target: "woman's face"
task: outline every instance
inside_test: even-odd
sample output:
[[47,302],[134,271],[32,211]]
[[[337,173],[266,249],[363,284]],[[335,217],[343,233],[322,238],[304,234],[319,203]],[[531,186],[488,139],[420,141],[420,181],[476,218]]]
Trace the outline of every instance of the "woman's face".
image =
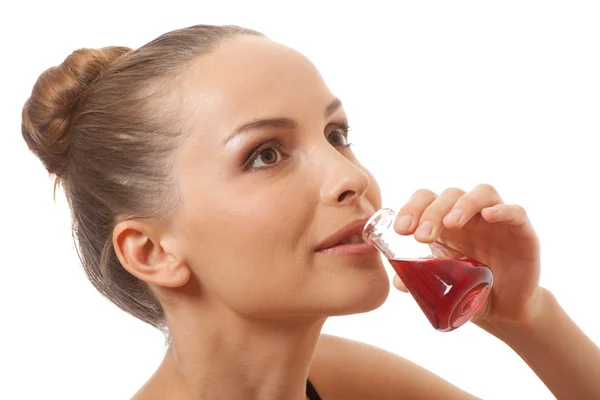
[[384,302],[389,292],[389,281],[378,253],[374,249],[355,251],[353,255],[342,251],[320,251],[326,241],[351,223],[358,229],[381,206],[380,191],[373,177],[359,163],[347,145],[347,118],[339,101],[329,90],[316,69],[305,57],[290,49],[264,38],[245,36],[223,42],[215,52],[200,59],[180,80],[177,94],[192,128],[178,160],[177,172],[182,194],[181,206],[173,218],[180,252],[199,286],[198,295],[216,302],[246,317],[271,317],[305,315],[338,315],[372,310]]

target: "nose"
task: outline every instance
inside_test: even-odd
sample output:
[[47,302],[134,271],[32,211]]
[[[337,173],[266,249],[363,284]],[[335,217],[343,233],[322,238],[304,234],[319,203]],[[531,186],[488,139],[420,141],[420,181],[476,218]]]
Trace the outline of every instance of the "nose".
[[370,179],[367,173],[338,152],[332,149],[334,153],[333,157],[328,157],[327,163],[323,163],[325,167],[320,195],[322,204],[332,207],[338,207],[346,205],[355,201],[363,195],[367,190],[370,184]]

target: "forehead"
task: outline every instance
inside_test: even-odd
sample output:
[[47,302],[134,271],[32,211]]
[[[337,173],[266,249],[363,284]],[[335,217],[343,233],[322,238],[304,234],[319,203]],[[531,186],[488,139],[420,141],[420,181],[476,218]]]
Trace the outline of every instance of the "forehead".
[[186,93],[186,103],[194,109],[195,122],[201,121],[204,128],[210,127],[226,135],[237,126],[254,119],[266,117],[289,117],[301,120],[310,114],[322,116],[324,108],[334,97],[327,87],[317,69],[305,56],[294,50],[262,37],[243,36],[223,41],[213,53],[199,58],[185,74],[183,89]]

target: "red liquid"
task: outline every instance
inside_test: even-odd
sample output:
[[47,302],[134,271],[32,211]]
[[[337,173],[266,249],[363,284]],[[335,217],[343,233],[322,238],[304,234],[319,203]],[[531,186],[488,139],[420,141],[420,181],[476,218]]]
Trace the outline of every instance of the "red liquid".
[[462,258],[433,258],[406,260],[389,259],[391,264],[434,328],[439,331],[445,332],[454,330],[470,320],[485,303],[493,283],[493,273],[488,267],[475,260],[464,257]]

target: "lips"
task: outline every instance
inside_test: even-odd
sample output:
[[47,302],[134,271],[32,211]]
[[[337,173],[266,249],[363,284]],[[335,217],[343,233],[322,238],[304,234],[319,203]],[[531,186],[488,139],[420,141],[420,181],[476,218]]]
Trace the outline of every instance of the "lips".
[[350,236],[341,240],[341,241],[335,244],[336,245],[355,244],[365,242],[362,239],[361,235],[357,234],[354,234]]
[[364,243],[362,236],[362,232],[366,223],[367,223],[368,219],[360,219],[362,220],[357,220],[345,226],[331,235],[318,246],[317,251],[323,251],[339,246],[350,245]]

